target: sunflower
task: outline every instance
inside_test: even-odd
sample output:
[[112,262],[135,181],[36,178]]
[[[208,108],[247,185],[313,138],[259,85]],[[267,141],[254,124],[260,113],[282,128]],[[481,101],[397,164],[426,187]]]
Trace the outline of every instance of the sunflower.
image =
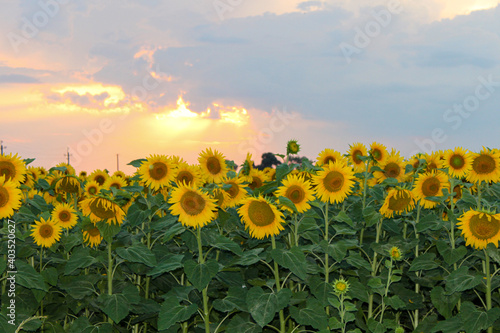
[[330,163],[323,166],[323,170],[318,172],[319,173],[312,178],[313,185],[316,185],[315,190],[316,195],[321,201],[333,203],[335,202],[339,203],[343,202],[352,191],[352,187],[354,184],[354,174],[352,168],[343,164],[341,161],[337,161],[335,164]]
[[243,181],[252,182],[252,178],[250,174],[254,168],[254,164],[252,160],[252,154],[248,153],[245,160],[241,166],[241,168],[239,172],[238,173],[239,178],[243,180]]
[[271,181],[276,179],[276,169],[275,169],[272,167],[265,167],[263,171],[267,176],[267,178]]
[[429,172],[419,175],[415,182],[414,187],[412,191],[416,200],[420,200],[420,202],[423,208],[433,208],[437,205],[436,201],[427,200],[426,198],[429,197],[442,196],[443,194],[442,190],[448,185],[448,178],[444,173],[440,172],[432,171],[434,172]]
[[381,208],[380,209],[380,213],[386,217],[391,218],[394,213],[399,214],[406,213],[414,209],[415,203],[414,197],[412,192],[408,190],[404,189],[396,188],[392,188],[388,193]]
[[55,188],[56,192],[63,192],[69,194],[79,194],[81,190],[81,185],[79,180],[76,176],[68,175],[70,176],[65,176],[59,179],[56,183]]
[[400,249],[398,247],[394,246],[390,249],[389,253],[390,257],[394,260],[398,261],[402,259],[402,253]]
[[107,172],[103,170],[99,169],[95,170],[88,176],[88,181],[96,181],[101,187],[109,176]]
[[22,191],[17,188],[17,184],[10,180],[6,180],[5,176],[0,176],[0,219],[5,218],[11,217],[14,213],[14,211],[20,208],[21,204],[22,195]]
[[85,186],[84,191],[85,196],[88,197],[94,196],[98,194],[99,194],[100,191],[102,187],[97,181],[88,181]]
[[212,221],[215,217],[216,205],[215,200],[211,198],[205,193],[198,189],[183,184],[173,190],[170,198],[168,202],[172,204],[169,209],[173,215],[179,215],[179,221],[185,226],[191,226],[194,228],[202,227]]
[[239,205],[241,201],[247,197],[247,192],[241,184],[241,180],[238,178],[228,178],[230,179],[225,178],[222,182],[224,191],[226,191],[229,195],[229,199],[224,202],[224,208],[230,208]]
[[200,153],[198,160],[203,174],[208,181],[208,182],[219,183],[226,174],[228,169],[226,165],[224,155],[216,150],[212,150],[210,147]]
[[300,146],[297,142],[297,140],[289,140],[287,143],[287,149],[286,147],[287,153],[287,155],[293,154],[293,155],[297,154],[300,150]]
[[60,163],[55,166],[58,167],[64,167],[66,168],[64,172],[62,172],[66,175],[76,175],[76,171],[75,170],[72,166],[67,163],[63,162]]
[[85,243],[87,243],[88,246],[93,247],[98,247],[100,244],[103,238],[100,233],[99,229],[97,227],[93,226],[94,227],[91,227],[87,230],[83,230],[83,239]]
[[164,155],[150,155],[145,162],[143,162],[138,170],[140,176],[142,181],[153,190],[159,190],[159,189],[170,185],[170,181],[173,180],[173,173],[174,165],[168,157]]
[[103,185],[103,188],[109,190],[113,187],[117,189],[120,189],[127,186],[127,183],[125,179],[119,176],[111,176],[107,178]]
[[59,224],[62,228],[66,229],[70,229],[77,224],[77,216],[76,212],[73,207],[66,203],[60,203],[55,206],[51,214],[51,217],[53,221]]
[[226,209],[227,205],[230,201],[231,199],[229,193],[228,193],[221,188],[218,188],[214,189],[211,195],[211,197],[215,200],[216,206],[224,210]]
[[474,153],[472,156],[472,166],[469,172],[466,177],[468,181],[475,183],[483,181],[488,182],[498,182],[500,178],[500,152],[493,150],[488,149],[483,147],[480,153]]
[[122,225],[125,215],[124,211],[120,207],[117,203],[109,199],[98,196],[89,198],[85,199],[80,202],[81,210],[84,216],[89,216],[91,221],[96,223],[103,220],[110,224],[115,224]]
[[384,163],[388,156],[389,155],[386,147],[382,144],[375,142],[373,142],[370,146],[369,155],[378,163]]
[[441,166],[442,163],[440,157],[441,156],[439,152],[434,152],[431,154],[425,154],[424,158],[426,162],[426,171],[429,172],[430,172],[437,169]]
[[459,218],[458,228],[462,230],[462,234],[466,241],[466,246],[470,245],[477,249],[482,249],[486,248],[487,244],[491,243],[498,247],[498,243],[500,240],[500,214],[493,214],[489,212],[485,212],[472,210],[469,210]]
[[37,171],[38,170],[40,178],[44,178],[48,175],[48,171],[43,167],[36,167]]
[[36,182],[40,179],[41,175],[41,173],[39,169],[35,167],[31,166],[27,168],[25,185],[31,188],[33,188]]
[[175,183],[179,185],[183,183],[190,186],[194,187],[198,187],[202,186],[203,181],[199,167],[200,166],[194,165],[190,165],[184,162],[178,164],[178,168],[174,169],[174,174],[173,178]]
[[467,151],[460,147],[457,147],[453,150],[447,150],[444,154],[444,158],[441,162],[441,168],[447,168],[450,176],[460,179],[464,177],[469,171],[472,165],[472,161],[471,154]]
[[0,176],[4,176],[6,180],[10,180],[17,184],[21,184],[24,180],[24,176],[26,173],[26,167],[24,162],[19,158],[17,154],[13,155],[11,153],[7,155],[0,155]]
[[78,178],[83,182],[87,180],[88,174],[86,171],[81,171],[79,174]]
[[[312,191],[310,181],[305,181],[302,177],[295,175],[288,175],[287,178],[282,181],[282,186],[279,187],[275,193],[275,196],[278,197],[282,196],[287,198],[293,202],[298,212],[301,213],[310,209],[309,201],[313,201],[315,198]],[[283,208],[293,212],[289,207],[283,205]]]
[[248,187],[254,190],[263,186],[269,179],[266,173],[265,173],[261,170],[256,169],[252,169],[250,173],[249,177],[251,177],[251,182],[249,182]]
[[317,158],[317,165],[321,167],[322,166],[326,164],[327,165],[330,163],[334,163],[338,161],[342,161],[346,162],[346,161],[339,151],[338,152],[332,149],[327,148],[320,152],[320,153]]
[[35,225],[32,226],[32,230],[31,235],[38,246],[46,247],[50,247],[60,239],[61,230],[61,226],[57,223],[53,222],[50,218],[44,221],[44,218],[40,218],[40,221],[35,221]]
[[350,159],[351,164],[352,163],[353,167],[356,172],[360,172],[365,171],[365,165],[364,161],[359,158],[361,156],[367,156],[367,150],[365,146],[361,143],[355,143],[354,145],[350,146],[350,148],[348,152]]
[[336,279],[333,283],[334,292],[339,295],[344,294],[348,292],[350,286],[349,284],[345,279],[341,278],[340,279]]
[[380,168],[384,171],[376,171],[373,173],[375,178],[377,179],[378,183],[382,183],[385,179],[390,178],[395,178],[399,182],[404,181],[405,175],[405,170],[403,162],[403,158],[399,156],[399,153],[395,153],[393,152],[390,156],[386,157],[385,161],[380,163]]
[[242,201],[242,206],[238,208],[238,213],[252,237],[262,239],[271,235],[277,235],[285,228],[281,225],[284,222],[282,213],[271,203],[267,199],[260,195],[258,198],[254,197],[250,197]]
[[127,179],[127,175],[122,171],[117,170],[117,171],[114,172],[113,175],[114,176],[120,177],[126,180]]

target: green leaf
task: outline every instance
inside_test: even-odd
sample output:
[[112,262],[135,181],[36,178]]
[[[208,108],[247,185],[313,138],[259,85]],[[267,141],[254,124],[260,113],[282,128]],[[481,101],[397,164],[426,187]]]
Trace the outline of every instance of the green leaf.
[[59,278],[59,282],[58,286],[62,289],[66,291],[68,295],[75,299],[82,299],[86,296],[93,294],[96,291],[94,286],[101,277],[94,275],[79,275],[77,276],[69,276],[67,277],[63,276]]
[[369,263],[364,259],[363,259],[359,253],[353,251],[349,251],[349,255],[347,259],[346,258],[347,263],[359,269],[365,269],[370,272],[371,272],[372,269]]
[[340,211],[338,215],[333,218],[334,220],[339,222],[343,222],[347,224],[352,227],[354,227],[353,221],[352,220],[344,211]]
[[230,251],[239,256],[240,256],[244,253],[243,252],[238,244],[229,238],[219,234],[218,233],[215,239],[215,240],[211,245],[217,248]]
[[460,293],[454,293],[450,295],[446,295],[444,288],[437,286],[432,289],[430,294],[432,303],[437,310],[441,315],[447,319],[451,319],[453,311],[460,298]]
[[276,181],[279,182],[289,173],[292,171],[292,167],[291,169],[288,164],[283,164],[285,163],[276,166]]
[[189,260],[184,263],[185,272],[190,282],[200,291],[204,289],[215,276],[219,270],[219,265],[217,261],[213,260],[209,260],[202,264],[198,263],[193,260]]
[[467,250],[465,246],[461,246],[455,249],[452,249],[450,245],[446,242],[441,240],[436,241],[436,246],[439,252],[447,264],[451,266],[460,260],[467,254]]
[[401,299],[399,296],[395,295],[391,297],[384,297],[384,301],[386,305],[391,307],[395,310],[398,310],[405,307],[406,305]]
[[463,325],[463,329],[468,333],[481,332],[479,331],[484,330],[493,325],[493,324],[500,316],[500,308],[496,307],[486,312],[478,310],[474,304],[470,302],[464,302],[461,307],[460,314],[462,321]]
[[320,301],[323,306],[327,306],[328,304],[328,299],[332,294],[334,290],[331,284],[327,283],[316,275],[309,279],[308,284],[312,294]]
[[149,271],[147,275],[150,276],[157,277],[162,274],[168,272],[172,271],[179,268],[183,267],[183,265],[182,261],[184,257],[184,255],[176,254],[178,255],[170,254],[170,253],[163,257],[161,262],[154,267],[151,271]]
[[328,318],[322,305],[318,300],[312,298],[307,300],[306,307],[300,309],[296,307],[289,307],[290,313],[292,317],[298,324],[311,326],[318,330],[326,329],[328,325]]
[[[386,330],[385,326],[381,323],[371,318],[368,319],[368,324],[369,332],[376,333],[384,333]],[[388,179],[390,179],[389,177]]]
[[116,249],[117,255],[126,260],[133,262],[141,263],[147,266],[152,267],[157,264],[156,259],[153,253],[149,250],[147,246],[141,243],[136,243],[129,247],[121,247]]
[[176,323],[181,322],[188,320],[191,316],[197,312],[198,307],[195,303],[185,306],[180,304],[173,292],[169,292],[166,297],[161,307],[158,317],[158,330],[166,330]]
[[275,314],[279,311],[278,304],[278,298],[274,292],[270,293],[266,293],[261,287],[253,287],[248,291],[246,299],[249,311],[252,317],[257,323],[261,327],[263,327],[273,320]]
[[106,223],[105,221],[101,221],[96,224],[97,227],[100,232],[101,235],[106,242],[111,243],[112,243],[114,235],[115,236],[121,230],[121,226],[118,225],[113,223],[113,224]]
[[97,262],[97,261],[94,257],[90,255],[90,249],[86,247],[78,248],[73,252],[65,267],[64,274],[68,275],[80,268],[84,268],[88,267]]
[[29,289],[35,289],[42,290],[48,292],[48,287],[45,282],[44,278],[37,272],[35,270],[32,266],[28,264],[23,261],[17,260],[16,263],[17,272],[16,277],[16,283],[20,285]]
[[51,285],[54,286],[56,286],[58,281],[58,274],[57,269],[53,267],[48,267],[50,268],[45,268],[41,273],[41,274],[46,282]]
[[236,259],[231,262],[231,266],[237,265],[246,266],[250,266],[258,262],[262,259],[259,255],[264,249],[262,248],[258,248],[250,250],[244,251],[241,257]]
[[295,205],[289,198],[282,196],[281,195],[278,199],[280,205],[286,206],[287,207],[293,211],[293,212],[297,213],[297,209]]
[[128,165],[130,165],[134,167],[139,168],[142,164],[142,163],[147,161],[147,159],[137,159],[135,160],[134,160],[127,164]]
[[457,333],[463,331],[463,326],[461,318],[458,316],[442,321],[439,321],[433,328],[431,332],[432,333],[436,332],[451,333]]
[[304,254],[300,248],[296,246],[292,246],[289,250],[281,249],[272,249],[271,254],[272,258],[280,265],[288,269],[294,273],[298,277],[304,281],[307,276],[307,272],[306,270],[307,262]]
[[229,287],[226,298],[220,299],[216,299],[213,303],[214,308],[219,311],[224,312],[229,312],[235,310],[233,309],[237,309],[240,311],[248,311],[247,305],[245,301],[247,293],[247,289],[239,287]]
[[434,261],[436,256],[434,253],[426,253],[421,255],[413,260],[409,270],[409,272],[424,270],[430,270],[439,267],[439,265]]
[[124,295],[120,294],[115,294],[111,295],[103,294],[98,297],[98,299],[101,305],[101,310],[107,315],[116,323],[118,323],[128,315],[129,311],[129,303],[127,299]]
[[242,313],[234,316],[229,323],[227,327],[226,332],[251,333],[258,333],[262,332],[262,328],[253,322],[251,320],[250,316],[246,313]]
[[446,279],[446,288],[448,295],[455,292],[459,292],[471,289],[475,287],[480,284],[482,280],[482,276],[468,271],[470,270],[466,267],[463,266],[452,272]]
[[488,243],[487,246],[486,251],[490,258],[497,263],[500,263],[500,250],[492,243]]
[[94,326],[90,324],[89,319],[86,317],[78,317],[73,323],[70,328],[68,333],[90,333],[95,332],[95,328]]
[[362,212],[362,214],[366,224],[366,228],[374,225],[380,220],[381,215],[378,211],[377,212],[373,206],[367,206]]

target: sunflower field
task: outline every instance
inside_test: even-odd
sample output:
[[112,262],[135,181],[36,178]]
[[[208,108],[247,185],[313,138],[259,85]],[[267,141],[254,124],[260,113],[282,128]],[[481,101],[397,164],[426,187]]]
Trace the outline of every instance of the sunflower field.
[[301,145],[292,139],[276,168],[256,169],[250,153],[242,165],[237,165],[215,149],[207,148],[200,153],[197,164],[191,165],[178,156],[153,155],[129,163],[137,169],[133,175],[97,170],[77,175],[71,165],[62,163],[48,170],[30,165],[33,160],[10,154],[0,156],[0,255],[1,291],[0,332],[68,332],[72,333],[151,332],[249,333],[268,332],[290,333],[309,332],[425,332],[500,332],[500,212],[500,150],[487,148],[475,153],[459,148],[405,158],[397,151],[375,142],[368,147],[360,143],[353,144],[345,154],[325,148],[313,163],[306,158],[294,164]]

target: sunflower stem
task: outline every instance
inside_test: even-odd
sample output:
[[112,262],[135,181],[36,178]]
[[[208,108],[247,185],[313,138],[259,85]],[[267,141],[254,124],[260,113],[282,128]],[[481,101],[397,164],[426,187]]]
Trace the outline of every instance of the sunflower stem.
[[[490,263],[490,259],[486,249],[484,249],[485,259],[485,268],[486,282],[486,310],[488,311],[492,308],[491,289],[491,284]],[[493,333],[493,327],[489,327],[487,331],[489,333]]]
[[[365,161],[365,172],[363,182],[363,191],[362,206],[363,212],[366,206],[367,188],[368,182],[369,162],[369,160]],[[361,247],[363,243],[363,239],[364,235],[365,226],[363,223],[363,228],[361,229],[360,236],[360,247]]]
[[[328,217],[329,211],[329,203],[330,202],[326,201],[325,206],[324,216],[325,228],[324,238],[328,245],[329,241],[329,215]],[[329,264],[329,256],[327,250],[325,253],[324,267],[325,271],[325,282],[329,284],[329,273],[330,269]],[[326,314],[329,315],[329,307],[327,304],[326,309]]]
[[[279,272],[279,268],[278,263],[274,260],[273,259],[274,265],[274,269],[275,281],[278,293],[281,289],[280,277]],[[280,323],[280,333],[285,333],[286,329],[285,323],[285,319],[283,309],[281,309],[279,313]],[[271,241],[272,249],[275,250],[276,248],[276,244],[274,235],[271,235]]]
[[[393,265],[393,259],[391,255],[389,270],[388,272],[388,276],[385,290],[384,295],[384,297],[382,297],[381,312],[379,322],[382,323],[385,310],[386,306],[384,300],[384,298],[388,296],[388,293],[391,282],[391,277]],[[418,324],[418,318],[417,320],[417,326]]]
[[[415,232],[415,237],[419,242],[419,235],[417,230],[417,226],[419,222],[421,209],[420,200],[417,204],[417,213],[414,230]],[[418,328],[419,322],[419,309],[414,310],[414,329]],[[417,242],[415,249],[415,258],[418,258],[419,254],[419,243]],[[420,290],[420,286],[419,283],[415,283],[415,293],[419,294]],[[418,270],[415,274],[419,277],[419,274]]]
[[[455,223],[454,212],[455,206],[454,197],[453,194],[450,198],[450,214],[449,212],[448,217],[450,224],[450,241],[452,249],[453,251],[456,247],[455,230]],[[454,181],[454,177],[449,177],[450,188],[450,192],[453,193],[455,185]],[[457,310],[460,311],[461,305],[461,299],[460,297],[457,303]],[[457,263],[454,263],[453,266],[454,271],[458,270],[457,269]]]
[[[369,296],[368,313],[368,318],[371,318],[373,315],[373,307],[374,295],[372,292]],[[372,277],[376,277],[377,265],[377,254],[378,253],[374,252],[372,263],[372,271],[371,273]],[[377,245],[379,243],[382,226],[383,219],[382,219],[377,223],[376,234],[376,241]]]
[[[205,326],[205,331],[206,333],[210,333],[210,327],[209,316],[210,312],[208,304],[208,295],[207,293],[208,289],[208,285],[202,290],[203,304],[203,318]],[[196,227],[197,233],[196,232],[198,247],[199,255],[198,260],[199,264],[204,264],[205,260],[203,253],[201,235],[201,227]]]
[[[113,281],[113,266],[112,249],[112,245],[110,241],[107,242],[108,254],[108,268],[107,272],[108,284],[108,295],[112,295]],[[108,322],[113,325],[113,320],[108,316]]]
[[477,185],[477,210],[480,211],[481,209],[481,204],[482,196],[481,187],[482,181],[479,181]]

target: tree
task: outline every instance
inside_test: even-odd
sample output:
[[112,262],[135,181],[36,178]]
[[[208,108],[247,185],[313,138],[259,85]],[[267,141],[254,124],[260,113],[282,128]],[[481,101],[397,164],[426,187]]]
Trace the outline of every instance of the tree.
[[262,154],[262,159],[261,164],[255,167],[256,169],[263,170],[267,167],[271,167],[276,166],[281,164],[281,163],[276,157],[273,153],[269,152]]

